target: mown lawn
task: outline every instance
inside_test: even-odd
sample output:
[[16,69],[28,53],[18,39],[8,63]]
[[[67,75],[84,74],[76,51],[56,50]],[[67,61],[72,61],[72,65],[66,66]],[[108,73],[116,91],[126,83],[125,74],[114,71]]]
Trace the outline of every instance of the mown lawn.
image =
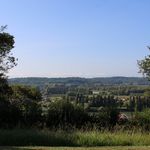
[[0,147],[0,150],[150,150],[150,147],[148,146],[135,146],[137,147],[133,146],[117,146],[119,147],[115,146],[117,147],[87,147],[89,148],[85,147]]

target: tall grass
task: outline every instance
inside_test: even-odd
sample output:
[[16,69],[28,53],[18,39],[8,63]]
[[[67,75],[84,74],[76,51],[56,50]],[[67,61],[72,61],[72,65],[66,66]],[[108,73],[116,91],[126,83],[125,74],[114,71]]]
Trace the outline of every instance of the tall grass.
[[3,146],[146,146],[150,145],[150,135],[149,133],[133,132],[128,132],[118,131],[112,132],[106,131],[102,132],[98,131],[79,131],[69,132],[69,133],[65,131],[59,131],[39,130],[31,130],[19,129],[15,129],[13,130],[0,130],[0,145]]

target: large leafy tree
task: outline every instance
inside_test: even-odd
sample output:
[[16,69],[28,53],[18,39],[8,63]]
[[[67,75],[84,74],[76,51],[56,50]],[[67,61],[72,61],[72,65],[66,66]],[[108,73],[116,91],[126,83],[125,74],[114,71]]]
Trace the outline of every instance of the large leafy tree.
[[14,42],[15,44],[14,37],[8,33],[4,32],[7,27],[8,26],[1,26],[0,29],[0,100],[3,100],[8,99],[8,95],[10,94],[11,90],[8,84],[6,74],[7,73],[9,69],[13,68],[16,64],[16,60],[12,53],[11,52],[11,51],[14,47]]
[[14,37],[15,36],[13,36],[8,33],[4,32],[4,30],[5,30],[7,26],[2,26],[0,29],[0,74],[1,76],[5,74],[3,73],[6,73],[9,69],[13,68],[16,64],[16,60],[14,56],[13,58],[13,53],[12,55],[11,51],[14,47],[14,42],[15,44]]
[[7,81],[7,78],[6,73],[7,73],[9,69],[13,68],[16,64],[16,60],[12,53],[11,52],[11,51],[14,47],[14,37],[8,33],[4,32],[7,27],[8,26],[1,26],[0,29],[0,127],[6,127],[10,124],[11,125],[12,123],[11,118],[12,120],[11,114],[13,114],[11,110],[12,110],[11,107],[10,103],[9,98],[12,93],[12,91]]
[[0,29],[0,97],[1,101],[3,98],[3,100],[8,98],[7,96],[10,92],[10,88],[7,82],[7,80],[6,73],[7,73],[9,69],[13,68],[16,64],[16,60],[12,53],[11,52],[11,51],[14,47],[14,42],[15,44],[14,37],[8,33],[4,32],[7,27],[8,26],[1,26]]
[[[42,100],[42,96],[38,88],[29,86],[19,85],[13,85],[11,86],[13,93],[11,96],[11,105],[17,110],[19,110],[18,114],[14,114],[16,115],[14,116],[19,115],[18,118],[19,122],[27,126],[35,125],[36,123],[36,126],[39,121],[40,123],[41,117],[41,106],[39,102]],[[15,112],[14,110],[13,112]]]
[[[140,73],[143,73],[144,77],[145,75],[150,81],[150,55],[147,55],[143,60],[139,60],[138,62],[139,70],[140,68]],[[148,46],[149,51],[150,49],[150,47]]]

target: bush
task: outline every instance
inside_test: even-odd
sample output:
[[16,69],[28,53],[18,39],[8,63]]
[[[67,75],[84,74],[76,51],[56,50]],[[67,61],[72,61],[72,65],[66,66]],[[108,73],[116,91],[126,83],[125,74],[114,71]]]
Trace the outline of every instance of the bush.
[[104,107],[106,108],[102,108],[98,113],[95,113],[91,115],[91,119],[90,119],[92,124],[96,125],[96,127],[101,128],[110,128],[115,126],[117,122],[118,118],[118,114],[119,114],[118,110],[112,107]]
[[146,109],[144,110],[142,111],[144,112],[137,112],[134,117],[132,121],[132,125],[137,126],[145,130],[150,130],[150,109]]
[[58,100],[54,102],[51,102],[48,109],[48,113],[46,119],[46,123],[48,127],[53,127],[51,126],[58,127],[64,127],[62,128],[69,126],[81,127],[83,125],[88,121],[88,115],[81,106],[77,105],[75,105],[65,100]]

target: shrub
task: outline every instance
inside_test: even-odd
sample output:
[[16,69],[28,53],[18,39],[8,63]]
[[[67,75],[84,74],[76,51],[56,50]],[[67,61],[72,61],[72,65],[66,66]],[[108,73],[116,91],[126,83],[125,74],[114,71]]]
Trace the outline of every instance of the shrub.
[[73,126],[80,127],[86,123],[88,119],[88,115],[80,105],[75,105],[65,100],[58,100],[54,102],[51,102],[48,109],[48,113],[46,118],[46,123],[48,127],[52,126],[59,127],[57,126],[64,127],[69,126],[69,125]]
[[141,112],[137,112],[134,117],[132,121],[132,124],[139,127],[143,128],[145,130],[150,130],[150,109],[146,109]]
[[93,113],[90,117],[92,118],[90,119],[92,124],[96,125],[96,127],[101,128],[110,128],[115,126],[117,122],[118,118],[118,114],[119,114],[118,110],[112,107],[106,107],[102,109],[97,113]]

